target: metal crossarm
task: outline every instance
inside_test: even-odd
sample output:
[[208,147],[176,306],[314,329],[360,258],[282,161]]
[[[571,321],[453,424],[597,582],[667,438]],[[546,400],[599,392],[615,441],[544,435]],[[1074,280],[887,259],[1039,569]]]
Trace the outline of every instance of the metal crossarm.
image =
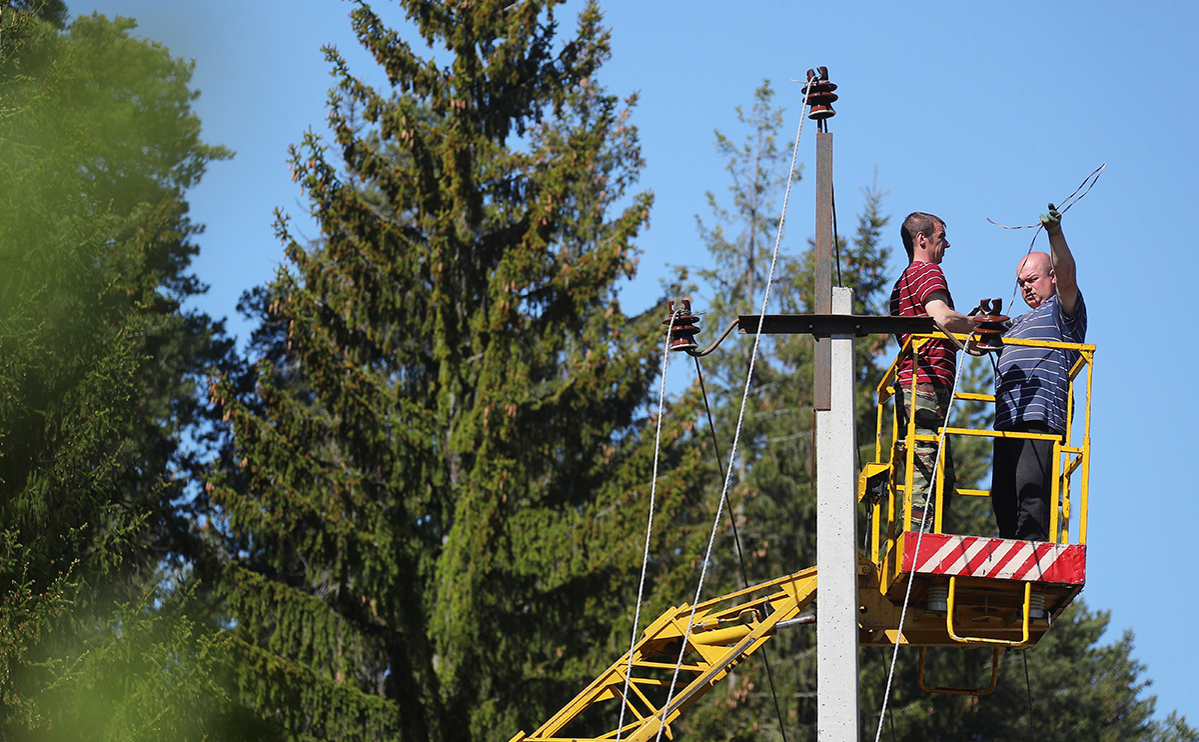
[[740,315],[737,321],[738,330],[744,334],[806,334],[818,337],[827,337],[846,334],[861,337],[872,334],[889,335],[924,334],[936,332],[936,325],[930,317],[875,316],[821,313],[823,314]]
[[[644,742],[657,738],[661,726],[664,737],[674,739],[670,726],[679,715],[776,633],[782,623],[795,621],[816,595],[816,567],[701,603],[694,610],[694,625],[687,631],[693,608],[686,604],[669,610],[648,626],[630,654],[624,655],[546,723],[531,734],[518,733],[510,742],[586,742],[615,739]],[[668,697],[683,637],[688,638],[674,695]],[[624,700],[625,722],[620,727],[621,701],[627,682],[628,696]]]

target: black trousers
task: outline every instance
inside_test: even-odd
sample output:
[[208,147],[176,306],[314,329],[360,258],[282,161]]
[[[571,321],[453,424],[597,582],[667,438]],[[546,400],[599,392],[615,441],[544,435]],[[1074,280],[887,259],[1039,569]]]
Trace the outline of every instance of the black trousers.
[[[1050,523],[1053,462],[1053,440],[1040,440],[996,438],[994,444],[991,499],[1000,537],[1037,541],[1050,541],[1049,527]],[[1011,431],[1060,434],[1040,422],[1018,423]]]

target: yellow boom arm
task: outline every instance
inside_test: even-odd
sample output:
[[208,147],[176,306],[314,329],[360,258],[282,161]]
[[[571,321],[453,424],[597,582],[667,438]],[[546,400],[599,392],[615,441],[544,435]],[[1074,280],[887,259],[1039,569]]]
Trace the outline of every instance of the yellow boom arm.
[[[619,739],[631,742],[648,742],[658,737],[660,726],[666,739],[673,739],[670,726],[680,714],[756,650],[786,622],[811,622],[799,614],[815,598],[817,569],[812,568],[699,604],[694,610],[694,622],[688,632],[693,610],[688,604],[673,608],[651,623],[631,652],[618,660],[557,714],[531,734],[518,733],[510,742],[584,742]],[[685,636],[686,646],[673,695],[669,692]],[[621,727],[621,700],[627,684],[628,697],[624,699],[624,721]]]

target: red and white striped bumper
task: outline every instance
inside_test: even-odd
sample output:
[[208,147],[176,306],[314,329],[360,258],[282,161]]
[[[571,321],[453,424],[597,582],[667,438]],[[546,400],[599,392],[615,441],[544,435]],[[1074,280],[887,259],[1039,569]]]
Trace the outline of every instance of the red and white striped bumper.
[[916,548],[918,533],[908,532],[903,534],[904,542],[902,571],[907,572],[1051,583],[1082,586],[1085,582],[1086,546],[946,534],[924,534],[920,541],[918,554]]

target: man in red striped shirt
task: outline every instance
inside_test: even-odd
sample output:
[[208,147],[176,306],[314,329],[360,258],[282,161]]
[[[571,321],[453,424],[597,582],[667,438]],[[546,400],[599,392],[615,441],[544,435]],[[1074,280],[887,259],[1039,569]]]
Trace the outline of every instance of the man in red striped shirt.
[[[931,214],[915,212],[906,217],[901,228],[901,237],[910,262],[895,284],[890,301],[890,314],[894,316],[929,316],[950,331],[968,333],[974,326],[974,321],[956,311],[940,264],[949,245],[944,221]],[[944,425],[951,406],[956,364],[956,349],[948,340],[930,340],[922,346],[916,363],[909,357],[900,366],[897,380],[904,416],[902,424],[913,414],[917,435],[938,435],[938,429]],[[933,530],[935,501],[930,488],[937,455],[937,444],[931,441],[918,441],[915,446],[915,464],[909,491],[912,501],[912,529]],[[951,451],[947,440],[944,462],[944,502],[946,511],[956,483]],[[901,346],[907,339],[906,335],[899,339]]]

